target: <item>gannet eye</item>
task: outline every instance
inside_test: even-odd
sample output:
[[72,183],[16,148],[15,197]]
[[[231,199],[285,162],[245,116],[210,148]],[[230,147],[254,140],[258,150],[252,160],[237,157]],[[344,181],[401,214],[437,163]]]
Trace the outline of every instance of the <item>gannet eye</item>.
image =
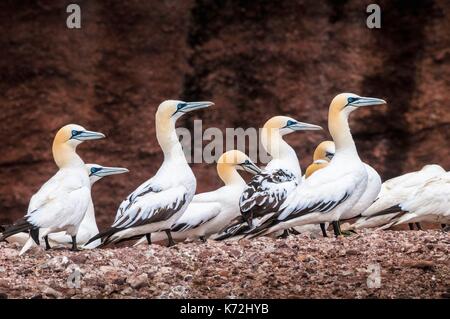
[[244,163],[244,165],[249,165],[250,164],[249,160],[245,160]]
[[96,173],[102,169],[97,167],[92,167],[90,170],[90,175],[92,175]]
[[297,123],[295,122],[296,121],[288,120],[286,125],[289,126],[295,125]]
[[350,104],[360,99],[356,97],[350,97],[347,99],[348,103],[349,104]]
[[74,137],[81,134],[83,132],[76,130],[72,130],[71,133],[72,137]]
[[186,106],[186,103],[178,103],[177,106],[177,110],[179,110]]

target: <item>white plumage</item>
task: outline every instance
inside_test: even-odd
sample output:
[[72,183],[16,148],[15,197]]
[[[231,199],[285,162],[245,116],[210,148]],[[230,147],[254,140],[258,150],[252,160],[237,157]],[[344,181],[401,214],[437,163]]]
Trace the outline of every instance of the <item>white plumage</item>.
[[301,181],[301,170],[295,150],[287,143],[283,140],[283,136],[295,131],[308,130],[318,130],[322,129],[320,126],[299,122],[289,117],[283,116],[274,116],[265,123],[261,132],[261,143],[264,149],[272,156],[272,160],[268,163],[264,171],[252,178],[243,192],[239,202],[240,209],[242,216],[221,234],[218,238],[225,239],[239,234],[247,230],[253,226],[253,219],[276,212],[288,195]]
[[252,232],[252,236],[265,234],[301,225],[316,223],[321,223],[339,220],[341,215],[346,211],[351,209],[357,202],[366,188],[368,179],[366,169],[359,157],[348,126],[348,115],[359,106],[385,104],[385,100],[361,97],[353,94],[345,93],[335,97],[330,105],[329,116],[329,129],[337,148],[335,155],[328,165],[316,172],[297,187],[288,197],[280,209],[280,213],[274,215]]
[[362,213],[362,217],[355,222],[351,227],[355,229],[378,227],[386,225],[386,227],[390,227],[394,218],[399,214],[400,210],[399,205],[409,198],[418,188],[431,179],[446,172],[440,165],[426,165],[419,171],[408,173],[386,181],[382,185],[379,194],[371,206],[370,206]]
[[428,181],[421,186],[404,202],[400,204],[401,209],[403,213],[394,224],[395,225],[406,223],[429,222],[431,223],[450,224],[450,172],[446,172]]
[[160,104],[155,117],[157,138],[164,154],[164,161],[156,175],[141,185],[122,202],[117,212],[115,220],[111,228],[93,237],[88,243],[100,238],[104,238],[104,243],[116,242],[137,237],[159,231],[166,231],[171,243],[170,228],[175,221],[182,215],[191,201],[196,189],[196,180],[187,162],[175,131],[175,124],[177,119],[187,112],[214,105],[210,102],[187,102],[169,100]]
[[35,240],[39,245],[39,229],[44,229],[41,234],[45,239],[48,234],[63,231],[72,237],[73,249],[76,249],[76,236],[80,225],[83,219],[91,201],[91,187],[88,174],[83,161],[76,153],[76,148],[82,141],[103,138],[103,134],[95,132],[91,132],[78,125],[71,124],[65,126],[59,130],[55,137],[53,144],[53,153],[54,159],[59,169],[57,173],[45,183],[35,195],[33,195],[30,201],[27,213],[23,219],[5,230],[0,238],[4,239],[10,236],[30,229],[31,237],[29,241]]

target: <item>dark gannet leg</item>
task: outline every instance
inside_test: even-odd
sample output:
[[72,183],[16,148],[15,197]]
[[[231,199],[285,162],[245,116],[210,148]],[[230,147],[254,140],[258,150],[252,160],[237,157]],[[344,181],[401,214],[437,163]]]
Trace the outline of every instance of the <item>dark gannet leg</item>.
[[250,215],[246,218],[244,218],[248,225],[250,229],[253,228],[252,217],[252,215]]
[[146,237],[146,239],[148,243],[148,245],[151,245],[152,244],[151,239],[151,234],[149,233],[145,235]]
[[75,236],[71,236],[72,238],[72,246],[71,250],[74,251],[79,251],[77,245],[76,238],[76,234]]
[[44,237],[46,248],[44,249],[49,250],[51,249],[50,243],[49,245],[48,235],[47,235]]
[[322,232],[323,237],[328,237],[326,230],[325,223],[320,223],[320,227]]
[[415,224],[418,230],[422,230],[421,224],[418,222],[415,223]]
[[165,230],[166,234],[168,238],[168,246],[166,247],[170,247],[174,245],[175,245],[175,243],[172,238],[170,230]]
[[340,230],[340,226],[339,221],[333,221],[332,223],[335,236],[337,237],[343,234],[341,232]]
[[408,223],[409,228],[410,230],[414,230],[414,224],[412,223]]
[[31,237],[38,246],[40,245],[39,232],[39,228],[32,228],[30,231],[30,235]]
[[204,243],[206,243],[207,240],[205,236],[199,236],[199,239]]
[[287,238],[289,235],[289,233],[287,229],[286,228],[283,232],[278,238]]

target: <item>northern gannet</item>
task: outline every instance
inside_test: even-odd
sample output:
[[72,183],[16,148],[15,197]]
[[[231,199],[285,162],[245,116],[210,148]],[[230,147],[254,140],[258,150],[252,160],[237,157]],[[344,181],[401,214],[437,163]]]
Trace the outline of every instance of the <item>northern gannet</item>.
[[276,212],[287,196],[301,181],[301,168],[295,151],[288,143],[283,140],[283,136],[295,131],[312,130],[321,130],[321,126],[301,122],[286,116],[275,116],[268,120],[264,125],[261,131],[261,145],[272,158],[263,171],[251,179],[241,196],[239,204],[242,216],[221,232],[217,239],[222,240],[240,234],[253,226],[253,219],[267,216],[268,214]]
[[[235,218],[240,215],[239,200],[246,183],[236,170],[243,170],[253,174],[259,174],[260,170],[242,151],[232,150],[221,155],[217,163],[217,173],[225,185],[214,191],[198,194],[194,196],[192,201],[184,213],[171,227],[172,236],[175,240],[196,239],[200,239],[204,241],[211,235],[215,234],[226,226]],[[165,234],[157,232],[154,236],[154,241],[159,241],[166,238]],[[147,241],[146,236],[135,244],[137,245]]]
[[396,216],[400,214],[401,210],[399,205],[404,202],[424,184],[433,179],[445,173],[445,171],[441,166],[434,164],[424,166],[421,170],[405,174],[388,180],[383,183],[379,194],[371,206],[366,209],[361,215],[362,217],[355,222],[351,227],[355,229],[379,227],[385,225],[386,225],[386,229],[392,225]]
[[0,236],[0,241],[20,232],[29,231],[31,236],[30,241],[34,240],[39,246],[39,229],[46,229],[41,234],[46,243],[46,247],[49,247],[48,240],[48,234],[57,232],[64,231],[71,237],[72,245],[72,250],[77,250],[77,243],[76,238],[79,228],[91,201],[91,187],[87,170],[83,161],[76,153],[76,147],[84,141],[105,138],[104,134],[87,130],[79,125],[69,124],[60,129],[54,138],[52,150],[55,162],[59,168],[58,172],[43,185],[32,197],[29,204],[28,211],[24,218],[7,228]]
[[250,238],[301,225],[337,221],[343,213],[353,207],[366,189],[368,178],[366,168],[360,159],[348,125],[348,118],[351,112],[363,106],[386,104],[384,100],[375,98],[363,97],[349,93],[343,93],[336,96],[332,101],[329,109],[328,122],[329,129],[336,147],[336,152],[333,158],[327,166],[317,171],[304,181],[292,192],[280,208],[280,212],[274,215],[250,232]]
[[[77,235],[77,243],[83,245],[91,238],[99,233],[95,217],[94,205],[91,199],[85,215],[80,225]],[[85,164],[88,171],[91,187],[96,182],[106,176],[120,174],[128,172],[128,169],[119,167],[105,167],[98,164]],[[48,243],[51,246],[45,248],[49,249],[50,247],[61,246],[66,246],[71,244],[71,237],[64,232],[59,232],[57,233],[52,233],[48,235]],[[17,242],[25,246],[22,249],[19,255],[23,255],[28,250],[35,245],[34,241],[28,241],[29,235],[23,232],[13,235],[6,240],[9,242]],[[101,244],[100,238],[97,241],[93,242],[86,246],[82,246],[83,249],[91,249],[96,247]],[[45,229],[41,229],[40,232],[45,232]]]
[[[315,172],[327,166],[333,157],[335,153],[335,147],[334,142],[330,141],[322,141],[316,148],[313,155],[313,161],[307,168],[303,177],[303,180],[311,176]],[[321,232],[323,237],[328,237],[326,230],[328,226],[328,223],[320,223],[319,229],[317,224],[304,225],[293,227],[293,233],[316,233]]]
[[315,172],[327,166],[333,157],[335,153],[335,147],[334,142],[330,141],[322,141],[316,148],[313,155],[313,161],[306,169],[304,177],[305,179],[311,176]]
[[90,239],[87,244],[102,237],[104,244],[112,243],[141,236],[160,231],[165,231],[169,240],[169,245],[173,244],[170,232],[170,226],[183,214],[194,195],[196,188],[196,179],[186,159],[176,133],[175,126],[176,121],[185,113],[211,106],[213,102],[188,102],[169,100],[159,104],[155,119],[157,140],[164,154],[164,160],[156,175],[141,185],[122,202],[117,212],[113,226]]
[[406,223],[418,223],[423,222],[438,223],[442,225],[450,223],[450,172],[446,172],[428,181],[421,186],[404,202],[400,204],[401,213],[393,225],[398,225]]

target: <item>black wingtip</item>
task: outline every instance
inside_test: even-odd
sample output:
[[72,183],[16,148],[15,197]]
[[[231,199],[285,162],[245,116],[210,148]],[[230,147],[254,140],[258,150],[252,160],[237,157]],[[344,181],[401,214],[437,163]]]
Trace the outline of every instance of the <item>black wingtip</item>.
[[378,212],[367,217],[373,217],[385,215],[387,214],[398,213],[406,212],[397,204],[385,209]]
[[0,242],[3,241],[9,237],[21,232],[28,231],[33,228],[34,228],[34,226],[24,219],[21,219],[10,226],[6,226],[5,228],[0,235]]
[[88,240],[86,244],[84,244],[85,246],[88,245],[94,241],[101,238],[102,244],[99,245],[99,247],[102,247],[107,244],[107,239],[112,235],[118,231],[118,229],[114,228],[110,228],[100,233],[99,233]]

